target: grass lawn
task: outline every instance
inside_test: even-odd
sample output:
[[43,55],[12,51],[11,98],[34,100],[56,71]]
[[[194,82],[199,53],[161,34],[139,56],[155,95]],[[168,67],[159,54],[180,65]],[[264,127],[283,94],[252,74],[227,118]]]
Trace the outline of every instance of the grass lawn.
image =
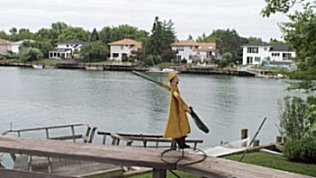
[[[201,177],[194,176],[184,172],[178,171],[173,171],[181,177],[190,178],[199,178]],[[152,178],[152,173],[150,172],[151,173],[140,174],[142,175],[137,175],[129,177],[127,178]],[[167,178],[177,178],[177,177],[173,175],[170,171],[167,171]]]
[[[289,161],[279,156],[277,156],[265,153],[259,152],[256,152],[252,153],[247,153],[243,159],[243,162],[261,166],[268,167],[280,170],[307,175],[316,177],[316,164],[310,164],[294,162]],[[234,160],[239,161],[241,155],[233,155],[224,157],[226,159]]]

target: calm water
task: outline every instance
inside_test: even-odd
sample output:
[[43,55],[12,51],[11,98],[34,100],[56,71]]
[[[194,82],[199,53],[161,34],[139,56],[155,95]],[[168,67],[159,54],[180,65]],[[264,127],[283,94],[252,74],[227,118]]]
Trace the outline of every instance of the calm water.
[[[165,127],[168,110],[169,95],[163,88],[136,76],[129,72],[92,71],[76,70],[39,70],[20,68],[0,68],[0,132],[7,130],[12,122],[15,129],[20,128],[78,123],[87,123],[97,126],[101,130],[117,132],[149,133],[162,134]],[[278,132],[278,101],[287,95],[296,95],[300,93],[288,93],[284,90],[288,85],[282,80],[205,75],[192,75],[180,74],[180,90],[183,97],[197,112],[212,131],[208,134],[204,134],[197,129],[190,119],[192,131],[190,138],[203,138],[205,142],[202,147],[207,147],[217,145],[222,141],[232,141],[240,138],[240,130],[248,127],[250,136],[253,136],[264,117],[268,118],[258,137],[263,143],[273,142]]]

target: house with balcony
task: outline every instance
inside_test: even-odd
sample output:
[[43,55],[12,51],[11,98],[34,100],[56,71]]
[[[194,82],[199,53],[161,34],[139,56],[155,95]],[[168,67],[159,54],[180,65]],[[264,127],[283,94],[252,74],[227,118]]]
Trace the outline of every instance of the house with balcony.
[[60,59],[70,59],[74,58],[79,57],[78,53],[80,52],[81,48],[81,47],[86,43],[80,40],[67,40],[69,41],[62,42],[57,44],[57,47],[53,50],[49,51],[49,58]]
[[1,39],[0,40],[0,55],[10,55],[8,54],[12,53],[12,51],[11,42],[7,40]]
[[247,64],[254,65],[258,64],[260,65],[264,62],[268,63],[272,62],[281,63],[287,63],[289,64],[294,62],[290,59],[296,57],[296,55],[295,51],[289,49],[288,45],[286,44],[270,44],[260,41],[256,41],[243,46],[243,60],[242,64],[247,65]]
[[132,51],[136,51],[141,49],[142,47],[142,43],[134,40],[132,39],[122,39],[124,40],[115,41],[111,43],[107,44],[110,46],[110,56],[109,60],[120,61],[124,61],[122,60],[126,59],[132,55]]
[[181,60],[185,60],[189,63],[191,63],[195,61],[201,62],[205,62],[213,60],[218,59],[218,53],[216,49],[216,44],[214,43],[202,43],[196,42],[192,40],[186,40],[182,41],[178,41],[172,44],[171,43],[172,50],[176,51],[177,55],[177,59]]

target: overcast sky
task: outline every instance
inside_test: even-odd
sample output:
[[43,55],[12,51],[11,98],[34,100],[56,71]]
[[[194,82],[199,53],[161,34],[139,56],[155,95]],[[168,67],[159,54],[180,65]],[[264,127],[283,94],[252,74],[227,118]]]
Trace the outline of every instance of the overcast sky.
[[0,30],[8,31],[11,27],[24,28],[28,28],[34,32],[42,28],[49,28],[52,22],[61,21],[73,26],[79,26],[91,31],[95,26],[99,31],[105,26],[116,26],[122,24],[128,24],[150,32],[155,16],[159,17],[166,20],[171,19],[174,23],[177,36],[180,40],[187,39],[190,33],[195,39],[203,33],[209,34],[215,29],[234,29],[238,32],[240,36],[247,37],[251,36],[260,37],[266,40],[273,38],[281,39],[282,34],[277,24],[288,20],[285,16],[280,14],[274,15],[269,18],[264,18],[260,16],[260,11],[265,5],[265,0],[161,0],[67,0],[0,0]]

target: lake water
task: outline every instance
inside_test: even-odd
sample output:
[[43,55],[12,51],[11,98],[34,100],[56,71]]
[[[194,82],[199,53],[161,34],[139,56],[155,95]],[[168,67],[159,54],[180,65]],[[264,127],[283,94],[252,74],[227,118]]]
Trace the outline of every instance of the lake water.
[[[0,67],[0,133],[10,128],[10,121],[15,129],[32,127],[78,123],[87,123],[98,126],[99,130],[118,132],[162,134],[165,128],[168,112],[169,94],[162,88],[129,72],[70,70],[59,70],[55,69],[39,70],[27,68],[6,68]],[[253,137],[264,117],[268,118],[257,138],[263,143],[273,143],[278,133],[278,101],[287,95],[300,95],[300,93],[289,93],[285,90],[288,85],[284,80],[267,79],[209,75],[199,75],[179,74],[180,80],[179,87],[183,98],[192,106],[202,119],[209,127],[211,132],[206,134],[198,130],[190,118],[192,132],[189,137],[204,139],[203,148],[217,145],[222,141],[232,141],[240,139],[240,129],[249,128],[249,136]]]

